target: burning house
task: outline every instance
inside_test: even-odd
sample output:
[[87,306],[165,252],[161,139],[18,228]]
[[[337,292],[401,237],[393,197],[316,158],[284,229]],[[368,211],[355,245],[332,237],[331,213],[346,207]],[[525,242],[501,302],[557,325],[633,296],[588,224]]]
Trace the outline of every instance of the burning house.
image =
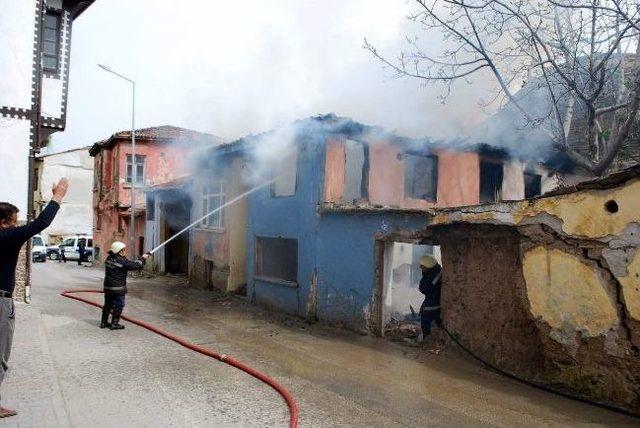
[[429,226],[429,214],[433,209],[521,199],[534,196],[557,186],[558,178],[543,167],[511,159],[504,152],[483,147],[448,149],[442,145],[406,138],[331,114],[298,121],[287,129],[244,138],[209,150],[203,159],[190,187],[193,212],[191,218],[196,219],[271,177],[274,182],[209,218],[190,232],[189,277],[192,285],[229,291],[246,290],[247,298],[257,304],[302,317],[338,323],[355,330],[383,334],[384,325],[393,317],[406,316],[421,297],[417,290],[416,260],[424,253],[439,255],[438,246],[422,240],[419,233]]
[[[141,255],[145,246],[146,216],[147,207],[145,191],[147,187],[165,183],[189,174],[189,166],[185,159],[193,152],[221,142],[219,138],[213,135],[171,126],[161,126],[136,130],[136,156],[132,156],[131,131],[117,132],[107,139],[96,143],[88,151],[94,159],[93,213],[94,260],[101,261],[105,256],[104,250],[115,240],[129,242],[131,210],[135,209],[136,247]],[[136,193],[136,207],[131,207],[131,193],[134,185]]]

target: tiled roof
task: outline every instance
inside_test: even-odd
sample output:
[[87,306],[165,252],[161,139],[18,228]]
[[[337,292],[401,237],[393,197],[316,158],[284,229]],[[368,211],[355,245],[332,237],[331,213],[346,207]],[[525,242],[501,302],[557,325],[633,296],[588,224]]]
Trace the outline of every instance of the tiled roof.
[[[168,125],[163,126],[137,129],[135,132],[135,137],[137,141],[142,141],[151,142],[155,141],[162,142],[180,142],[205,146],[212,146],[224,143],[223,139],[213,134],[204,133],[189,129]],[[108,138],[92,145],[89,151],[93,157],[103,149],[111,147],[119,140],[131,140],[131,130],[124,130],[115,133]]]

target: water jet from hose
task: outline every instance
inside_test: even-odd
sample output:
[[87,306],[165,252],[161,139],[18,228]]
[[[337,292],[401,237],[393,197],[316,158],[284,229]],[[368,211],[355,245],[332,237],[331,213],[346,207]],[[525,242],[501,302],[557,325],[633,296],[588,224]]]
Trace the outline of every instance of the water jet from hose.
[[162,248],[182,234],[195,226],[200,223],[207,218],[220,211],[226,207],[233,204],[237,202],[260,189],[261,189],[275,182],[277,178],[275,178],[253,188],[234,198],[217,208],[213,210],[190,224],[154,248],[147,253],[149,254],[153,254]]

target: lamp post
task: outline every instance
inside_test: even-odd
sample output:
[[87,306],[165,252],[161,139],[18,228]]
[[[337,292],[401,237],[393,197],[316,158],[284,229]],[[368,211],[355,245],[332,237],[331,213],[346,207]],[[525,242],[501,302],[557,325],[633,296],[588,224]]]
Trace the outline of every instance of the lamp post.
[[130,251],[132,260],[136,257],[135,212],[136,202],[136,197],[135,188],[137,176],[136,165],[136,155],[135,132],[135,91],[136,85],[135,81],[113,70],[109,67],[102,64],[98,64],[99,67],[108,72],[131,83],[132,87],[132,101],[131,134],[132,150],[131,157],[132,161],[131,190],[131,207],[130,230]]

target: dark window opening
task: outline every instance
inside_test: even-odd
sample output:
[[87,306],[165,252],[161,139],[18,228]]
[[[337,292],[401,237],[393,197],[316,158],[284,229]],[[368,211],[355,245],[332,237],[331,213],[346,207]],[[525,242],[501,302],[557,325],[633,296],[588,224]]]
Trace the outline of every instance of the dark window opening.
[[138,249],[137,247],[138,256],[142,256],[144,253],[144,238],[143,236],[139,236],[138,239]]
[[146,156],[142,155],[135,155],[135,165],[132,160],[132,155],[128,154],[126,156],[127,161],[126,170],[126,183],[133,183],[134,170],[135,172],[135,184],[144,184],[145,170],[145,164]]
[[42,43],[42,61],[43,69],[50,72],[57,73],[59,69],[60,34],[61,28],[61,15],[57,12],[48,10],[45,15],[44,19]]
[[524,178],[525,198],[527,199],[532,198],[541,194],[541,175],[527,172],[524,173]]
[[255,274],[261,277],[295,283],[297,282],[298,260],[298,243],[296,239],[271,238],[257,238],[256,247],[257,256]]
[[485,161],[481,161],[480,166],[480,203],[496,202],[502,200],[503,165],[499,163]]
[[430,201],[437,201],[437,184],[438,166],[437,157],[424,155],[412,154],[404,154],[404,161],[405,170],[404,179],[404,185],[405,197]]
[[147,194],[146,207],[146,220],[149,221],[153,221],[155,218],[155,200],[154,196],[149,194],[148,196]]

